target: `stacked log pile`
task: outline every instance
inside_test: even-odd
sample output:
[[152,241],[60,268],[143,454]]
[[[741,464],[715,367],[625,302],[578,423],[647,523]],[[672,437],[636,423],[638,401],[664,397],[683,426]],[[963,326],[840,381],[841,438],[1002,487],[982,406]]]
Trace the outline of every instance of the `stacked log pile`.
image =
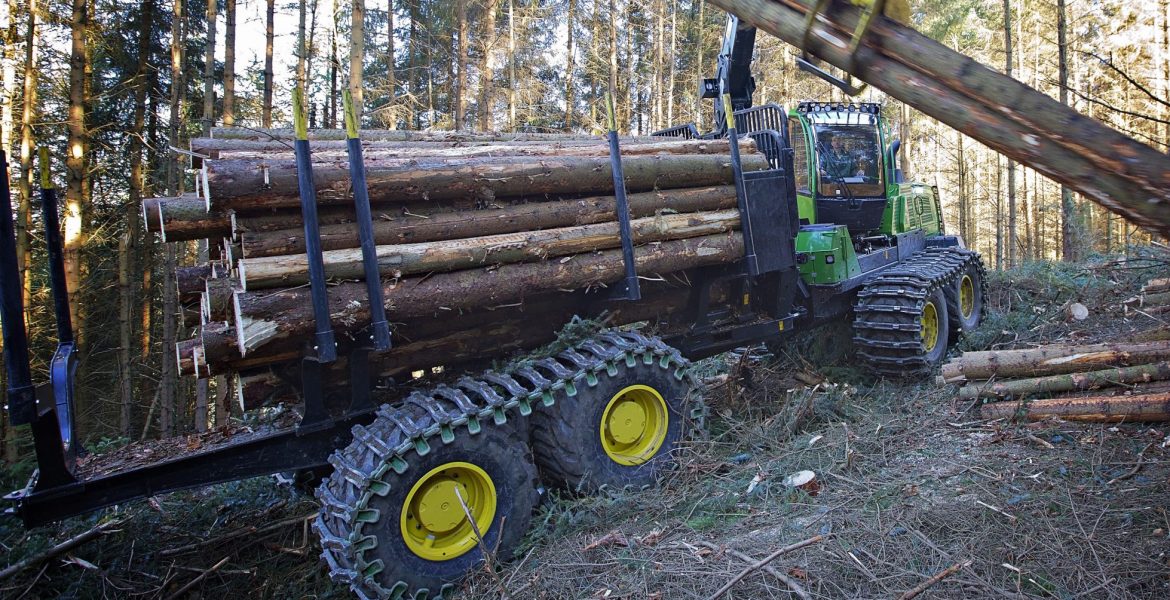
[[1170,341],[1160,341],[1083,345],[1053,345],[1021,350],[967,352],[943,365],[941,383],[960,385],[959,399],[982,401],[981,411],[984,418],[1035,421],[1054,417],[1067,420],[1097,422],[1170,421]]
[[[603,289],[624,274],[607,143],[605,139],[555,135],[507,136],[363,131],[365,163],[384,298],[396,347],[373,358],[375,372],[389,374],[498,356],[502,350],[532,347],[548,341],[573,314],[596,314],[605,309],[612,324],[665,316],[685,305],[687,294],[664,283],[646,283],[640,303],[605,303]],[[283,388],[281,373],[307,353],[314,326],[291,132],[276,130],[258,132],[215,129],[212,137],[191,142],[198,159],[197,193],[175,198],[156,198],[143,201],[143,221],[166,242],[207,240],[210,261],[176,271],[183,321],[195,334],[175,348],[181,374],[199,377],[232,375],[242,404],[251,407]],[[621,140],[638,272],[651,278],[689,268],[731,262],[743,256],[728,140],[692,141],[636,137]],[[356,346],[370,319],[343,132],[312,132],[313,169],[332,323],[341,346]],[[747,138],[740,142],[744,171],[767,169],[767,160]],[[344,359],[329,367],[335,383],[346,379]]]

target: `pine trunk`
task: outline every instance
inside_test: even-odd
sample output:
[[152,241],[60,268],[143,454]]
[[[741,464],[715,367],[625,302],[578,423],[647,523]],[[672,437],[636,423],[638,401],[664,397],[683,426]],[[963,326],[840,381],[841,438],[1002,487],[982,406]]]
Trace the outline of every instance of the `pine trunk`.
[[196,240],[210,238],[218,238],[231,235],[231,219],[227,214],[207,211],[205,200],[194,197],[183,197],[179,198],[162,198],[157,204],[157,229],[163,242],[170,242]]
[[204,58],[205,63],[204,78],[203,131],[208,134],[215,124],[214,113],[215,53],[218,0],[207,0],[206,11],[206,23],[207,33]]
[[[573,119],[576,107],[574,80],[575,58],[574,54],[575,18],[576,0],[568,0],[567,21],[566,67],[565,109],[564,128],[566,132],[571,131],[573,127]],[[509,0],[509,22],[510,36],[509,59],[510,66],[514,59],[514,41],[512,21],[512,6],[513,0]],[[514,76],[510,78],[511,87],[515,85]]]
[[468,55],[469,39],[467,8],[467,0],[455,0],[456,6],[457,34],[458,38],[455,65],[457,69],[457,75],[454,102],[454,131],[462,131],[465,125],[465,108],[466,96]]
[[223,111],[222,120],[225,127],[234,127],[235,87],[235,54],[236,32],[236,0],[225,0],[225,47]]
[[[442,241],[377,246],[376,250],[380,272],[385,276],[394,278],[424,273],[445,272],[490,265],[539,261],[620,247],[621,239],[618,224],[612,221],[606,223]],[[655,216],[631,221],[631,232],[635,245],[712,235],[729,231],[739,226],[738,209],[724,211]],[[246,291],[308,283],[308,259],[302,254],[240,260],[238,264],[241,282]],[[326,276],[339,279],[363,279],[363,261],[361,249],[330,250],[323,253]]]
[[1009,381],[971,383],[962,387],[959,392],[959,399],[970,400],[977,398],[1019,398],[1028,394],[1047,393],[1096,389],[1126,384],[1143,383],[1170,379],[1170,363],[1160,361],[1159,363],[1106,369],[1102,370]]
[[351,11],[351,31],[349,60],[350,64],[349,77],[349,88],[358,122],[360,126],[364,108],[363,83],[364,35],[365,0],[353,0]]
[[[494,210],[449,212],[413,219],[391,212],[374,215],[374,241],[378,245],[413,243],[538,230],[606,222],[614,220],[616,207],[614,197],[604,196],[575,200],[520,204]],[[653,216],[661,211],[682,213],[733,208],[737,205],[733,186],[656,191],[628,195],[630,214],[635,218]],[[248,231],[240,235],[243,257],[248,259],[272,256],[302,254],[305,250],[299,214],[293,214],[289,221],[290,228],[274,231]],[[351,221],[334,225],[322,225],[320,229],[322,250],[332,250],[361,247],[356,224]]]
[[87,140],[85,108],[87,100],[85,93],[86,35],[89,24],[88,5],[86,0],[73,0],[71,22],[71,53],[69,75],[68,138],[68,151],[66,155],[67,183],[64,220],[64,255],[66,284],[70,298],[70,312],[75,339],[81,346],[84,339],[84,325],[78,296],[81,290],[82,252],[85,240],[82,228],[83,214],[86,210],[84,190]]
[[394,8],[394,0],[387,0],[387,32],[388,36],[387,51],[387,93],[388,101],[387,105],[391,110],[387,125],[389,130],[398,130],[398,114],[396,108],[396,91],[397,81],[395,51],[395,31]]
[[496,16],[499,0],[486,0],[483,7],[484,13],[484,23],[481,37],[483,41],[481,49],[481,59],[479,71],[480,86],[479,103],[479,130],[484,131],[489,131],[493,129],[492,104],[494,77],[492,58],[497,38],[496,33]]
[[23,293],[23,297],[26,314],[31,304],[32,280],[30,268],[32,257],[29,233],[33,201],[33,153],[35,142],[32,125],[35,119],[38,107],[37,98],[39,30],[37,23],[39,13],[37,0],[28,0],[28,23],[25,40],[25,62],[23,76],[23,88],[21,126],[20,157],[21,174],[18,182],[20,197],[15,225],[17,261]]
[[261,122],[263,127],[271,127],[273,102],[274,82],[273,60],[274,40],[275,0],[266,0],[265,58],[264,68],[262,114]]
[[986,419],[1009,419],[1027,421],[1039,421],[1054,417],[1069,421],[1105,423],[1110,422],[1149,422],[1170,420],[1170,393],[1144,394],[1145,395],[1047,399],[1022,402],[1002,402],[986,404],[981,407],[981,414]]
[[1170,344],[1163,342],[1113,343],[1079,346],[1048,346],[1032,349],[1020,350],[968,352],[942,366],[942,378],[947,382],[975,381],[996,378],[1029,377],[1073,373],[1120,366],[1147,364],[1170,359]]

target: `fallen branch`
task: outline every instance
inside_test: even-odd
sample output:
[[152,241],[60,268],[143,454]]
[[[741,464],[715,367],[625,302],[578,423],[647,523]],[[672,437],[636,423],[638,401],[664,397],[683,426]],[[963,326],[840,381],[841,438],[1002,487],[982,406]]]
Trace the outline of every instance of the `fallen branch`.
[[1105,485],[1111,485],[1115,483],[1129,478],[1137,474],[1137,473],[1141,468],[1143,464],[1144,454],[1148,449],[1154,445],[1154,443],[1150,443],[1143,448],[1137,455],[1137,462],[1131,470],[1124,474],[1109,480]]
[[205,579],[209,575],[219,570],[222,566],[228,562],[230,556],[226,556],[208,569],[204,571],[173,594],[167,600],[174,600],[183,596],[183,594],[191,589]]
[[763,567],[777,558],[785,554],[793,551],[819,542],[825,539],[825,535],[818,535],[813,537],[779,549],[766,557],[752,564],[747,567],[707,599],[710,600],[715,600],[731,589],[734,585],[751,573]]
[[158,554],[164,557],[177,555],[212,545],[217,545],[227,541],[248,535],[265,533],[293,524],[302,522],[317,517],[317,512],[312,514],[300,516],[280,521],[261,528],[249,526],[224,535],[179,547],[166,549]]
[[899,598],[899,600],[909,600],[917,596],[932,586],[946,578],[958,572],[962,569],[971,565],[973,561],[969,560],[962,563],[956,563],[931,577],[903,594]]
[[22,560],[0,571],[0,579],[6,578],[31,566],[69,551],[78,546],[97,537],[109,529],[122,524],[125,519],[100,524],[78,535],[68,539],[40,553]]
[[[795,595],[804,600],[810,600],[808,593],[800,584],[780,571],[769,565],[765,565],[760,569],[779,580],[789,587]],[[751,556],[730,548],[723,548],[710,542],[703,541],[698,544],[718,552],[721,551],[726,553],[750,564],[756,562]]]

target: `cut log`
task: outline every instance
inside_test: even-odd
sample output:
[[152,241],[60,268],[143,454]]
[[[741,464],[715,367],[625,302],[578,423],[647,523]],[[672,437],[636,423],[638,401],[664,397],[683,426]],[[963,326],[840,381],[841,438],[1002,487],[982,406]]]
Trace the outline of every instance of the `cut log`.
[[[453,271],[486,265],[537,261],[618,247],[622,244],[617,221],[581,226],[443,241],[380,246],[376,248],[380,272],[384,275],[399,277],[420,273]],[[739,226],[739,210],[664,215],[631,220],[631,233],[635,244],[699,237],[726,232]],[[308,258],[302,254],[242,260],[238,262],[241,286],[248,291],[308,283]],[[355,248],[323,252],[326,275],[331,278],[364,279],[362,250]]]
[[183,327],[188,330],[192,330],[200,326],[203,321],[202,312],[200,305],[200,300],[195,301],[187,304],[181,305],[180,310]]
[[[396,320],[441,314],[443,310],[514,302],[527,296],[560,289],[591,287],[615,282],[623,276],[624,269],[620,251],[611,250],[564,260],[466,270],[384,283],[383,290],[390,318]],[[234,297],[235,324],[241,355],[245,357],[274,342],[285,339],[303,339],[313,332],[313,319],[308,289],[303,287],[272,292],[237,292]],[[728,263],[743,256],[742,237],[737,233],[650,244],[635,249],[637,270],[643,274],[666,273],[699,266]],[[345,283],[329,288],[331,321],[346,330],[365,327],[369,320],[364,283]]]
[[1170,304],[1170,292],[1164,292],[1160,293],[1144,293],[1126,300],[1125,304],[1132,307],[1141,308],[1147,306],[1162,306]]
[[142,200],[141,215],[143,224],[146,231],[154,233],[159,233],[161,224],[159,219],[158,206],[164,199],[162,198],[149,198]]
[[[360,130],[358,137],[365,141],[385,141],[468,142],[549,142],[578,140],[583,141],[596,141],[598,136],[582,134],[546,133],[496,133],[432,132],[420,131],[375,129],[377,130]],[[294,138],[293,129],[283,128],[257,129],[251,128],[216,127],[211,130],[210,138],[241,140],[264,141],[282,140],[290,143]],[[308,136],[309,141],[328,140],[344,140],[348,137],[345,129],[309,129]],[[626,136],[621,139],[631,142],[662,142],[662,137],[644,136]]]
[[212,275],[212,266],[207,264],[197,266],[179,267],[175,271],[177,294],[181,304],[190,304],[200,301],[199,295],[205,290],[205,280]]
[[195,339],[185,340],[177,342],[175,346],[175,352],[176,362],[180,376],[196,375],[195,360],[194,353],[197,346],[201,343],[200,339],[196,338]]
[[231,234],[231,222],[229,214],[216,212],[208,213],[205,200],[194,197],[183,197],[173,198],[152,199],[144,201],[159,200],[155,203],[157,214],[158,228],[162,241],[167,242],[185,241],[209,238],[220,238]]
[[[366,161],[367,181],[371,203],[456,200],[491,201],[498,197],[572,193],[577,194],[608,193],[614,188],[608,157],[511,157],[501,158]],[[208,210],[248,209],[299,206],[295,161],[241,160],[205,161],[205,171],[209,183]],[[729,157],[721,155],[653,155],[631,157],[622,161],[629,192],[649,191],[658,188],[700,187],[733,183]],[[313,173],[319,204],[341,204],[351,202],[348,164],[343,161],[314,164]],[[748,171],[766,169],[768,164],[764,154],[743,155],[743,167]]]
[[[240,356],[235,340],[235,330],[228,322],[209,322],[202,326],[199,337],[204,361],[206,365],[215,365],[238,360]],[[203,376],[209,376],[216,373],[210,370]]]
[[[440,213],[424,218],[384,212],[374,215],[375,242],[380,245],[424,242],[592,224],[616,220],[615,201],[611,195],[570,200],[520,204],[497,209]],[[737,205],[734,186],[711,187],[658,191],[630,194],[628,198],[631,215],[635,218],[647,217],[664,210],[681,213],[733,208]],[[289,221],[296,224],[291,228],[274,231],[257,230],[241,233],[240,242],[245,259],[304,253],[305,249],[301,218],[296,214]],[[321,225],[320,230],[322,247],[325,251],[360,247],[356,224],[349,220],[346,224]],[[254,227],[252,220],[247,226]]]
[[[434,158],[463,158],[517,156],[609,156],[609,145],[604,138],[586,141],[523,143],[482,143],[470,145],[464,144],[438,143],[366,142],[362,144],[364,158],[375,160],[397,158],[423,159]],[[658,154],[730,154],[729,140],[690,140],[659,138],[654,142],[629,143],[622,139],[622,156]],[[192,147],[211,160],[263,159],[280,160],[293,158],[293,148],[281,142],[252,142],[233,140],[230,148],[211,148],[212,144],[193,142]],[[348,157],[345,141],[323,141],[312,144],[314,161],[344,160]],[[755,152],[755,144],[751,138],[743,138],[740,143],[743,152]]]
[[232,383],[237,395],[237,404],[242,412],[272,404],[280,400],[285,400],[295,398],[295,394],[292,386],[270,371],[263,371],[258,373],[244,374],[236,373],[231,376]]
[[1071,421],[1094,422],[1141,422],[1170,420],[1170,393],[1124,396],[1072,398],[1058,398],[1019,402],[1015,401],[985,404],[981,408],[981,414],[986,419],[1009,419],[1027,421],[1036,421],[1054,417]]
[[1089,311],[1087,307],[1080,303],[1073,302],[1066,307],[1066,313],[1069,320],[1082,321],[1086,319],[1089,315]]
[[959,399],[969,400],[977,398],[1018,398],[1032,394],[1095,389],[1126,384],[1150,382],[1170,379],[1170,363],[1160,361],[1159,363],[1078,373],[1009,381],[970,383],[959,390]]
[[1138,365],[1170,360],[1170,342],[1145,342],[1141,343],[1113,343],[1078,346],[1059,346],[1055,345],[1023,350],[967,352],[943,366],[943,378],[948,383],[955,383],[964,380],[973,381],[997,378],[1028,377],[1074,373],[1113,367]]
[[220,322],[229,320],[232,315],[232,295],[236,289],[240,288],[239,280],[229,277],[213,277],[206,280],[205,292],[200,296],[204,322]]
[[1150,293],[1155,293],[1170,292],[1170,278],[1160,278],[1156,279],[1153,279],[1149,281],[1143,286],[1142,291],[1143,294]]

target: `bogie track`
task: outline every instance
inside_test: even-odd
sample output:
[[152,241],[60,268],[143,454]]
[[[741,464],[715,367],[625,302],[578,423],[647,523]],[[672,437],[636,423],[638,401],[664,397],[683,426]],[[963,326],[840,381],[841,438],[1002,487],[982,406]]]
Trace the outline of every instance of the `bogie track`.
[[977,253],[961,248],[927,248],[899,264],[882,272],[866,283],[858,294],[854,309],[854,344],[859,354],[875,372],[886,376],[905,377],[922,374],[937,364],[945,354],[947,343],[957,332],[949,315],[947,295],[953,291],[960,274],[973,271],[982,276],[982,266]]
[[[316,491],[323,508],[314,525],[322,541],[322,557],[335,581],[346,584],[361,598],[434,598],[447,596],[459,578],[484,560],[478,544],[462,550],[455,558],[445,559],[419,543],[437,545],[433,538],[448,539],[463,516],[439,515],[419,502],[449,499],[456,488],[469,496],[494,488],[494,511],[483,509],[484,502],[462,509],[487,545],[496,547],[501,559],[509,556],[525,529],[538,496],[538,483],[524,441],[528,417],[535,411],[556,411],[558,398],[571,398],[603,381],[652,367],[691,387],[690,363],[679,352],[657,339],[635,332],[607,331],[592,337],[550,357],[518,361],[501,371],[488,371],[475,378],[465,377],[453,384],[413,393],[399,406],[383,405],[370,425],[353,427],[353,441],[329,459],[335,470]],[[706,408],[696,394],[687,394],[682,420],[689,427],[701,427]],[[428,528],[438,532],[429,542],[415,540],[415,552],[405,543],[406,531],[429,518]],[[489,482],[477,486],[459,484],[448,472]],[[489,523],[474,523],[474,513],[493,515]],[[425,561],[418,552],[432,557]]]

